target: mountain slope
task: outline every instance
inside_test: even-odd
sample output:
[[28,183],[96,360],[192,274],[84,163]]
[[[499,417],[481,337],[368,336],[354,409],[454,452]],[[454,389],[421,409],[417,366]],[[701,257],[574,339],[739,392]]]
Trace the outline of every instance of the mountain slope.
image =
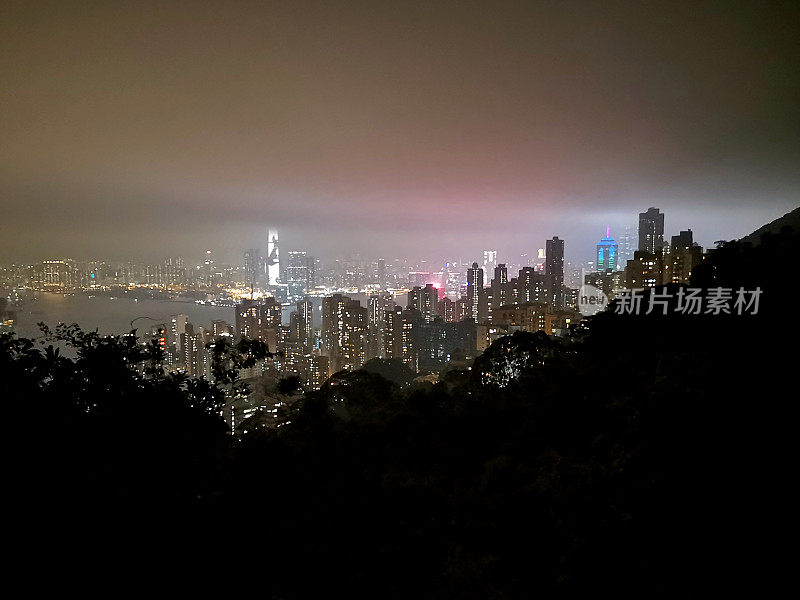
[[783,227],[788,226],[792,227],[795,231],[800,232],[800,206],[792,211],[777,219],[763,226],[739,241],[752,243],[754,246],[759,244],[761,240],[761,235],[768,232],[775,233],[779,233]]

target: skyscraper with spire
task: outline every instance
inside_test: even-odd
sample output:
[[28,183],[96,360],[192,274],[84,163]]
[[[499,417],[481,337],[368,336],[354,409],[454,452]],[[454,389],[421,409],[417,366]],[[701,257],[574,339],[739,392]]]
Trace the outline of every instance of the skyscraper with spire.
[[615,240],[610,235],[610,227],[607,227],[606,236],[597,244],[597,268],[598,272],[603,272],[608,269],[617,270],[618,264],[618,253],[619,247]]

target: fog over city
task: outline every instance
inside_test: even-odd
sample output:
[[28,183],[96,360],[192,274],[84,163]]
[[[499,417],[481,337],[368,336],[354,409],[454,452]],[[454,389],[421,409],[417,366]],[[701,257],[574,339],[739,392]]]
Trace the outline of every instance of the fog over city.
[[664,210],[668,235],[691,227],[699,245],[740,237],[796,207],[800,185],[800,106],[796,4],[678,2],[627,4],[583,2],[527,3],[515,2],[428,3],[6,2],[0,12],[0,251],[9,260],[38,260],[47,256],[112,259],[197,256],[211,246],[219,258],[238,264],[243,248],[263,246],[267,226],[281,229],[283,249],[301,248],[323,257],[357,252],[367,256],[470,259],[489,246],[504,258],[534,252],[555,234],[566,240],[567,257],[588,259],[605,231],[636,226],[636,215],[651,205]]

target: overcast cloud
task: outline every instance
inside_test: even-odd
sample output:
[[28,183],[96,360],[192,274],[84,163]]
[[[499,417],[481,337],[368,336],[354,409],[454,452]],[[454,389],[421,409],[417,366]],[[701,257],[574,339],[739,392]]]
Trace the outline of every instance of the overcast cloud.
[[800,205],[800,4],[793,2],[274,2],[3,2],[0,8],[0,255],[8,259],[156,257],[179,254],[190,258],[208,247],[237,263],[243,248],[264,244],[264,229],[278,227],[285,249],[302,248],[320,255],[355,252],[368,256],[472,257],[485,248],[498,248],[501,260],[540,248],[552,234],[566,239],[569,257],[587,260],[606,226],[634,225],[637,213],[655,205],[665,212],[668,235],[691,226],[701,244],[738,237]]

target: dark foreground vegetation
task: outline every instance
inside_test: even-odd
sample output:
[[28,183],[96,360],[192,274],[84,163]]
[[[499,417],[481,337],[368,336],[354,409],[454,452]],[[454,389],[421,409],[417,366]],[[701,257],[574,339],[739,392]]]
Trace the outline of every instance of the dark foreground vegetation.
[[400,387],[375,372],[343,373],[292,407],[282,428],[255,428],[241,438],[229,435],[218,413],[224,390],[235,384],[235,366],[266,351],[255,345],[220,350],[216,383],[159,374],[157,349],[142,350],[129,335],[111,339],[69,328],[49,333],[74,345],[79,358],[68,360],[44,345],[8,336],[0,338],[0,393],[6,405],[6,429],[15,441],[13,497],[24,497],[24,510],[9,516],[21,530],[15,551],[44,565],[64,567],[85,583],[113,573],[120,588],[162,574],[196,583],[224,582],[231,594],[251,588],[265,598],[350,597],[394,598],[705,597],[704,590],[745,577],[768,534],[781,524],[792,476],[787,460],[793,426],[787,418],[797,366],[797,282],[785,269],[799,253],[798,234],[768,235],[758,247],[735,243],[724,245],[695,275],[698,286],[763,288],[759,315],[633,316],[602,314],[568,340],[558,341],[541,334],[515,334],[494,344],[469,371],[450,371],[436,384],[418,383]]

